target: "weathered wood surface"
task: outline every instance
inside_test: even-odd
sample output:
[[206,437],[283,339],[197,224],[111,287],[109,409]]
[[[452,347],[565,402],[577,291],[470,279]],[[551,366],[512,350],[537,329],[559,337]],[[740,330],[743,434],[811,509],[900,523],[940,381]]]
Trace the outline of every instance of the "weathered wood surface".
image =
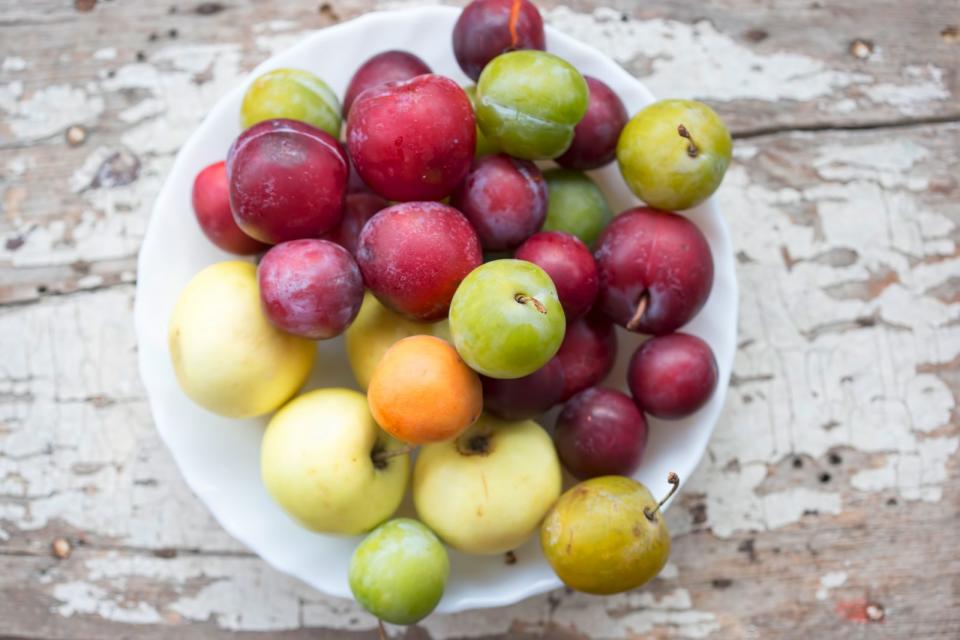
[[[411,638],[669,638],[956,638],[960,632],[960,257],[960,38],[957,0],[802,1],[682,0],[660,3],[572,0],[541,3],[551,24],[608,52],[662,95],[695,96],[714,104],[742,139],[719,200],[734,232],[741,289],[741,342],[726,410],[703,463],[668,516],[677,541],[668,570],[647,589],[603,600],[558,591],[503,609],[433,617],[405,634]],[[154,196],[177,149],[208,108],[253,65],[306,32],[373,8],[411,3],[337,0],[325,2],[163,2],[0,0],[0,466],[0,638],[224,638],[236,631],[249,638],[375,637],[372,619],[348,602],[326,598],[271,569],[221,531],[183,483],[155,433],[137,376],[132,321],[136,253]],[[64,135],[74,125],[86,128],[83,143],[70,147]],[[70,556],[58,559],[50,545],[61,537],[70,544]]]

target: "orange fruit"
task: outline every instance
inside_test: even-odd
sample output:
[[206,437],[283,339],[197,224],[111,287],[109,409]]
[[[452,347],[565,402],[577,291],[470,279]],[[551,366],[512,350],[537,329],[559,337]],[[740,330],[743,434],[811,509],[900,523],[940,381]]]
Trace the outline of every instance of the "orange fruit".
[[454,438],[475,421],[482,411],[482,387],[478,375],[465,364],[451,344],[435,336],[417,335],[400,340],[385,353],[375,369],[368,388],[368,402],[373,417],[382,428],[396,438],[412,444],[423,444],[448,440]]

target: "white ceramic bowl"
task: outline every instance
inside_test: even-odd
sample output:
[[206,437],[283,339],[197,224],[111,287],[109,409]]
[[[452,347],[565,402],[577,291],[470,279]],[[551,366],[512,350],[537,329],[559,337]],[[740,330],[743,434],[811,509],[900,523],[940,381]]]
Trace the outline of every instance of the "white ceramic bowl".
[[[371,55],[389,49],[405,49],[423,58],[435,71],[467,84],[453,57],[450,35],[459,11],[449,7],[428,7],[390,12],[376,12],[320,31],[258,66],[244,83],[222,98],[180,151],[155,204],[140,256],[135,314],[141,376],[147,391],[155,423],[187,482],[224,528],[272,565],[333,596],[350,597],[347,579],[348,560],[359,538],[315,534],[299,527],[268,497],[259,477],[259,446],[266,418],[242,421],[220,418],[194,405],[178,388],[167,350],[167,324],[179,292],[192,276],[209,264],[232,258],[209,243],[198,228],[189,200],[194,175],[207,164],[223,159],[232,140],[240,133],[239,108],[248,81],[269,69],[296,66],[322,76],[341,97],[354,70]],[[651,422],[649,443],[637,479],[661,494],[670,469],[688,479],[704,451],[723,404],[735,348],[737,293],[729,233],[713,200],[687,213],[709,239],[715,262],[715,283],[707,305],[685,329],[705,339],[715,351],[720,371],[720,385],[710,402],[690,419],[669,423]],[[561,585],[543,558],[536,537],[515,552],[519,562],[509,566],[499,557],[474,557],[451,551],[451,577],[438,611],[449,612],[510,604]],[[647,89],[610,59],[590,47],[548,27],[547,48],[571,62],[584,73],[604,80],[621,96],[631,115],[654,99]],[[316,368],[308,386],[355,386],[340,338],[320,343]],[[637,204],[613,164],[593,174],[616,212]],[[623,388],[627,361],[639,338],[620,332],[620,354],[609,384]]]

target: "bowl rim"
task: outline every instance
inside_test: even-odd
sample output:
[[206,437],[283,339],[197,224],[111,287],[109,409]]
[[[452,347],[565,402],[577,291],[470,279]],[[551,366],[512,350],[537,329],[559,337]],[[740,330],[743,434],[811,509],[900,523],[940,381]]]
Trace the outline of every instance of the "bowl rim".
[[[163,251],[157,229],[161,215],[160,204],[168,199],[173,183],[169,176],[181,173],[199,143],[199,138],[195,133],[223,117],[231,100],[244,92],[253,78],[277,66],[275,59],[280,54],[286,55],[313,48],[316,41],[337,32],[388,24],[402,14],[406,19],[416,14],[425,19],[433,16],[447,18],[462,11],[462,7],[442,6],[423,6],[369,12],[307,34],[289,47],[272,54],[243,76],[243,80],[218,98],[216,103],[181,147],[165,176],[163,184],[154,201],[137,260],[138,273],[144,272],[151,256]],[[156,396],[151,389],[150,363],[145,349],[138,348],[138,370],[153,421],[183,480],[227,534],[252,551],[270,566],[296,578],[321,594],[353,600],[351,591],[320,587],[298,564],[262,555],[242,529],[235,525],[199,479],[186,470],[158,416]],[[725,276],[725,270],[717,267],[728,258],[731,266],[725,286],[730,290],[732,312],[723,320],[727,325],[723,334],[733,336],[734,347],[726,358],[717,360],[721,376],[715,393],[726,397],[734,359],[739,309],[739,289],[732,263],[732,244],[729,227],[721,214],[714,194],[704,204],[717,219],[715,240],[724,250],[724,256],[714,258],[715,274]],[[455,600],[445,598],[434,613],[453,613],[467,610],[506,606],[563,586],[559,578],[552,574],[549,578],[532,580],[522,588],[514,588],[505,593],[500,590],[489,590],[483,595],[464,595]],[[560,42],[565,49],[574,50],[583,55],[602,58],[609,68],[608,74],[617,78],[613,84],[630,83],[650,102],[657,100],[640,79],[633,76],[609,56],[595,48],[546,24],[547,44]],[[138,277],[134,306],[134,324],[138,344],[155,318],[148,315],[141,291],[141,282]],[[680,490],[701,461],[725,404],[719,402],[717,408],[705,419],[709,421],[704,443],[695,456],[690,472],[681,476]],[[663,507],[667,510],[680,491]]]

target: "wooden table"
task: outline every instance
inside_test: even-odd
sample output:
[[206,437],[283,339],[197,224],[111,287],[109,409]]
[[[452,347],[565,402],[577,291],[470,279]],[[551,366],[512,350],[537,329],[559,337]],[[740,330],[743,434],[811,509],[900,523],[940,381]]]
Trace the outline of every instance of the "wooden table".
[[[550,24],[611,54],[659,95],[703,98],[721,113],[737,136],[736,159],[718,196],[734,235],[741,292],[739,349],[726,409],[700,468],[668,516],[676,541],[670,565],[647,589],[602,600],[559,591],[503,609],[429,618],[406,638],[960,638],[960,263],[960,4],[955,0],[598,0],[540,1]],[[176,151],[212,104],[256,63],[310,31],[378,7],[409,3],[366,0],[258,1],[0,0],[0,636],[7,638],[228,638],[374,638],[373,620],[350,602],[328,598],[273,570],[225,534],[184,485],[154,430],[138,378],[132,316],[136,257],[152,202]]]

